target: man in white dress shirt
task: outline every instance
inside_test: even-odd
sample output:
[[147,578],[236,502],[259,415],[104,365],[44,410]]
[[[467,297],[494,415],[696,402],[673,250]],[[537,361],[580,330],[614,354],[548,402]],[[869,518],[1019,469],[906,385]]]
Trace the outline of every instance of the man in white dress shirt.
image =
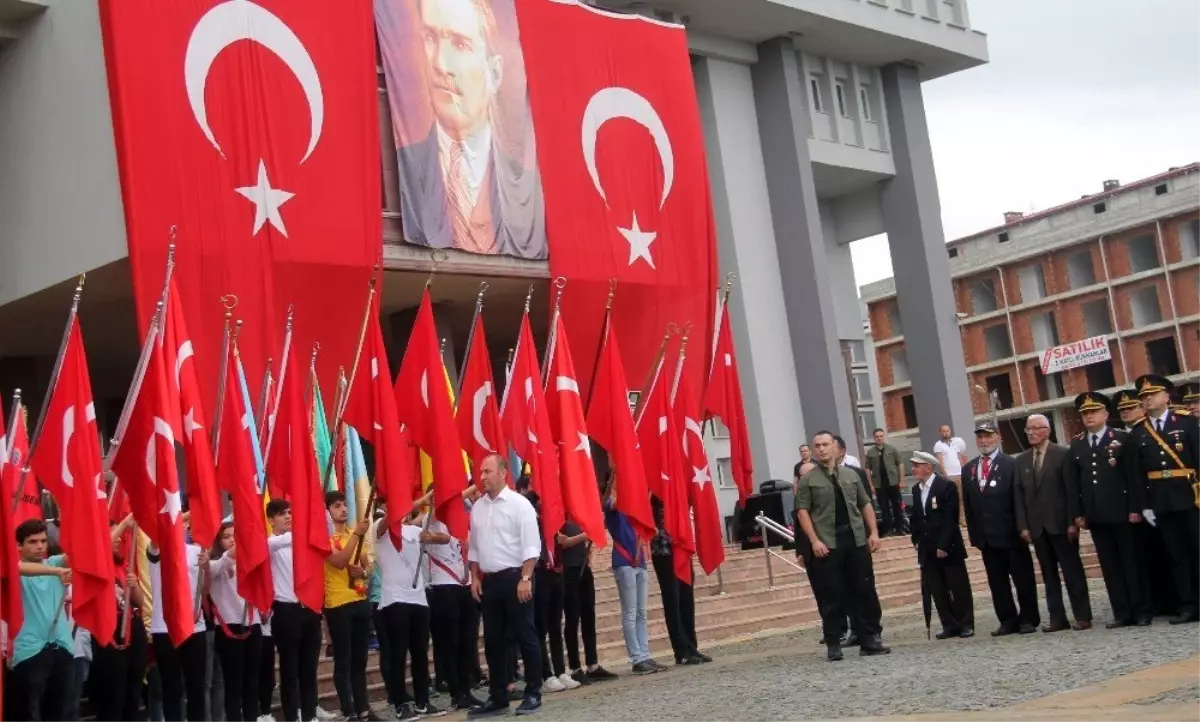
[[533,574],[541,549],[536,512],[529,501],[508,487],[508,463],[502,456],[492,453],[481,462],[479,473],[485,492],[472,507],[468,550],[472,596],[481,603],[484,628],[485,653],[490,675],[489,698],[485,704],[470,711],[467,716],[477,717],[505,712],[509,705],[504,671],[508,664],[508,645],[510,638],[516,640],[524,663],[525,692],[523,701],[516,711],[518,715],[532,714],[540,708],[542,675],[539,642],[535,627],[533,597]]

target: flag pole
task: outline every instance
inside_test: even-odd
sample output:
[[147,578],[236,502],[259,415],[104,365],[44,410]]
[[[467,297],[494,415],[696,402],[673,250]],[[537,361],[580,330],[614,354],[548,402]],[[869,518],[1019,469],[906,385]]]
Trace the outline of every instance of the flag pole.
[[683,329],[671,391],[670,398],[671,403],[674,404],[676,398],[684,364],[686,355],[686,349],[689,337],[691,326],[691,322],[687,322]]
[[[7,426],[8,432],[8,437],[5,443],[6,446],[5,451],[4,458],[11,459],[12,450],[14,446],[15,437],[12,431],[16,426],[19,416],[18,416],[21,404],[22,392],[20,388],[16,388],[13,393],[12,400],[12,406]],[[20,460],[17,462],[23,464],[25,460]]]
[[666,346],[671,336],[679,332],[679,327],[673,322],[669,322],[655,360],[647,374],[646,380],[639,395],[634,412],[634,420],[635,430],[639,428],[645,409],[645,401],[653,391],[658,380],[665,355]]
[[602,323],[601,341],[594,361],[591,378],[589,382],[587,401],[589,409],[595,388],[596,379],[599,370],[603,352],[608,340],[610,329],[613,304],[618,280],[614,277],[609,279],[609,289],[606,304],[605,314]]
[[263,381],[258,406],[256,420],[257,437],[259,444],[259,454],[265,452],[266,430],[266,422],[274,379],[271,370],[273,359],[268,358],[265,365]]
[[[473,348],[473,340],[475,332],[476,324],[482,312],[484,294],[490,285],[485,281],[480,283],[473,315],[467,339],[463,366],[466,367],[469,361],[469,356]],[[466,373],[459,372],[453,402],[454,411],[457,412],[459,401],[462,391],[462,384]]]
[[543,383],[544,391],[548,390],[550,382],[550,365],[557,342],[557,329],[561,311],[561,302],[567,279],[560,275],[552,282],[556,289],[556,294],[548,331],[548,338],[542,362]]
[[[232,311],[238,302],[236,295],[229,294],[221,297],[220,301],[225,309],[222,345],[220,356],[220,366],[221,372],[218,379],[217,393],[214,407],[215,413],[210,436],[210,443],[212,447],[214,462],[219,454],[220,427],[226,388],[227,371],[231,350],[231,338],[233,334]],[[240,320],[237,326],[240,330]]]
[[127,579],[134,575],[136,564],[138,527],[136,521],[133,521],[130,530],[130,540],[128,552],[126,582],[123,597],[121,628],[121,637],[124,641],[124,647],[117,647],[121,649],[127,649],[130,643],[131,605],[132,588]]
[[715,366],[717,345],[719,340],[721,321],[725,314],[733,283],[737,275],[733,272],[728,272],[723,287],[718,289],[722,294],[717,309],[716,320],[713,329],[710,351],[710,364],[708,374],[703,380],[703,388],[701,396],[702,403]]
[[[287,314],[281,366],[279,377],[275,383],[274,408],[277,412],[280,401],[288,364],[287,360],[289,356],[293,333],[294,311],[294,305],[289,305]],[[267,439],[263,450],[264,461],[269,455],[273,441],[274,433],[274,424],[268,419],[266,425]]]

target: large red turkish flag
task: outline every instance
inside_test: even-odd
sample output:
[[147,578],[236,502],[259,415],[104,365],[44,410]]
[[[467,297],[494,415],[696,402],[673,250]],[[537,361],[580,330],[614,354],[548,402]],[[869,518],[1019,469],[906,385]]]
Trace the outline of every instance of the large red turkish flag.
[[322,378],[332,378],[339,366],[351,367],[359,326],[345,320],[358,317],[371,269],[381,254],[380,144],[372,3],[366,0],[178,0],[100,0],[100,12],[139,326],[145,327],[159,299],[170,228],[177,227],[176,277],[203,387],[201,397],[211,416],[215,399],[223,318],[220,297],[235,293],[246,330],[240,340],[249,373],[261,375],[265,360],[279,347],[287,304],[296,304],[296,344],[306,350],[319,339]]
[[[561,307],[577,357],[585,359],[579,383],[587,389],[600,338],[600,320],[610,277],[620,280],[612,311],[619,322],[626,371],[636,380],[646,378],[667,323],[691,323],[697,336],[710,339],[714,319],[717,264],[704,144],[684,27],[631,15],[613,13],[575,3],[517,0],[518,17],[544,188],[551,273],[569,279],[570,289]],[[688,362],[701,365],[692,379],[701,379],[708,350]]]
[[727,305],[722,305],[714,356],[711,363],[711,371],[705,393],[704,403],[706,418],[720,417],[729,432],[732,470],[742,504],[754,492],[752,455],[750,450],[744,403],[740,382],[736,353],[734,348]]
[[507,447],[501,426],[495,385],[493,379],[491,360],[488,353],[482,314],[477,314],[465,362],[460,397],[456,411],[456,424],[461,442],[471,461],[476,477],[481,463],[486,456],[493,453],[506,454]]
[[681,367],[680,374],[676,381],[676,391],[674,405],[678,427],[682,434],[682,457],[687,484],[687,494],[693,513],[696,552],[702,568],[709,576],[725,559],[722,518],[713,482],[711,469],[704,443],[699,406],[687,378],[688,368],[685,362]]

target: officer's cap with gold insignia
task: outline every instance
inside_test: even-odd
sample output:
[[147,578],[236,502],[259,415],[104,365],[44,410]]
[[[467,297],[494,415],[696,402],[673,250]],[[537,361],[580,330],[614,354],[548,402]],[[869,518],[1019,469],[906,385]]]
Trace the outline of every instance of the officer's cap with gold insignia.
[[1200,400],[1200,384],[1194,382],[1186,384],[1181,387],[1181,399],[1184,404]]
[[1131,389],[1124,389],[1117,392],[1115,399],[1117,410],[1127,410],[1135,408],[1140,408],[1141,404],[1135,390]]
[[1154,374],[1145,374],[1136,379],[1135,384],[1139,397],[1164,391],[1169,392],[1173,390],[1174,386],[1166,377]]
[[1110,408],[1111,400],[1101,392],[1089,391],[1077,396],[1074,401],[1077,410],[1081,413],[1106,409]]

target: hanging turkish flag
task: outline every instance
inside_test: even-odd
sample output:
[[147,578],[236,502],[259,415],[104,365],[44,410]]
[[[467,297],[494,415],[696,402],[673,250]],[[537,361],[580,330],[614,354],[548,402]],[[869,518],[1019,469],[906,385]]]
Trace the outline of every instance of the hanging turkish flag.
[[705,448],[698,405],[691,391],[693,387],[687,380],[688,366],[684,363],[675,382],[676,388],[674,407],[678,427],[682,432],[682,457],[688,481],[687,487],[688,497],[693,513],[696,552],[702,568],[709,576],[725,559],[722,517],[711,475],[711,468]]
[[704,407],[706,418],[719,417],[729,432],[732,471],[738,490],[740,502],[744,505],[746,498],[754,493],[752,455],[750,450],[743,397],[739,377],[738,365],[731,332],[727,305],[722,305],[720,318],[709,380],[705,392]]
[[263,518],[262,502],[258,490],[258,473],[254,453],[254,420],[241,384],[240,361],[234,353],[230,353],[225,371],[225,384],[217,448],[217,472],[223,488],[228,492],[232,501],[236,551],[237,594],[262,613],[270,610],[274,597],[273,580]]
[[[500,410],[501,419],[509,441],[517,455],[530,465],[532,474],[531,486],[539,498],[539,515],[542,521],[543,540],[548,551],[555,548],[555,536],[565,523],[565,512],[557,451],[548,412],[539,365],[527,310],[522,319],[518,340]],[[510,473],[515,476],[521,472],[513,468]]]
[[145,327],[161,295],[161,276],[171,229],[175,228],[178,289],[194,348],[203,405],[213,414],[223,327],[221,297],[233,293],[248,329],[241,342],[244,361],[256,375],[280,344],[278,323],[289,303],[296,306],[295,342],[305,349],[320,340],[322,377],[334,377],[339,366],[350,367],[358,339],[358,325],[344,322],[361,310],[357,303],[381,252],[381,160],[372,0],[340,0],[334,13],[326,0],[100,0],[100,14],[139,327]]
[[291,505],[292,517],[293,576],[295,592],[300,603],[312,611],[322,612],[324,596],[324,562],[331,552],[324,503],[324,492],[321,484],[309,415],[309,408],[304,402],[300,377],[294,364],[293,341],[285,344],[284,358],[281,364],[280,390],[276,417],[267,457],[267,475],[279,485],[281,492]]
[[602,341],[601,353],[587,415],[588,428],[591,438],[609,453],[614,473],[616,508],[627,516],[641,539],[649,540],[655,532],[642,456],[628,400],[629,389],[620,357],[619,346],[610,320]]
[[552,426],[559,450],[560,477],[567,517],[576,523],[595,546],[602,547],[606,544],[606,528],[601,505],[580,389],[562,317],[558,314],[553,332],[553,353],[548,372],[550,385],[547,403]]
[[186,460],[186,497],[190,514],[189,520],[192,537],[207,549],[215,540],[221,523],[222,505],[215,476],[214,461],[205,420],[204,407],[192,340],[188,332],[181,299],[173,276],[169,286],[162,340],[165,368],[173,370],[169,377],[169,387],[173,395],[173,412],[170,417],[175,438],[181,440]]
[[[420,489],[419,468],[419,454],[403,433],[399,419],[386,350],[378,320],[378,295],[369,316],[361,364],[350,388],[343,419],[373,445],[375,462],[375,482],[378,493],[388,500],[386,523],[395,546],[399,548],[401,543],[400,526],[407,502],[413,499],[415,490]],[[366,514],[368,510],[362,509],[359,513]]]
[[[7,625],[8,637],[5,641],[8,649],[12,649],[12,642],[23,623],[22,587],[15,531],[19,524],[6,508],[0,510],[0,538],[14,541],[0,548],[0,617]],[[18,477],[20,468],[25,464],[26,458],[23,453],[17,460],[13,458],[16,451],[16,443],[12,444],[14,453],[9,452],[9,442],[5,431],[2,398],[0,398],[0,503],[9,504],[14,495],[15,481]],[[14,425],[21,424],[21,406],[18,400],[14,405],[13,415],[18,420]],[[15,475],[11,469],[19,470]]]
[[466,539],[469,521],[460,495],[466,484],[462,450],[457,431],[428,290],[425,289],[394,388],[395,398],[400,420],[409,431],[415,444],[431,458],[435,503],[439,520],[446,524],[450,534],[459,539]]
[[78,320],[72,316],[58,377],[52,380],[52,391],[41,436],[29,460],[32,469],[54,495],[60,510],[61,545],[69,557],[72,570],[72,615],[76,624],[87,629],[102,646],[111,643],[116,623],[116,600],[113,590],[114,570],[104,487],[99,439],[89,373]]
[[134,519],[159,550],[163,600],[154,601],[162,604],[163,616],[172,642],[177,648],[193,634],[195,623],[193,599],[188,567],[176,453],[176,439],[171,421],[173,399],[164,363],[164,348],[156,337],[147,341],[152,346],[140,387],[135,388],[129,424],[112,463],[112,469],[129,500]]
[[[603,308],[611,277],[621,281],[612,312],[619,322],[626,371],[639,380],[650,370],[666,323],[692,323],[696,333],[710,339],[715,316],[716,250],[703,137],[684,27],[632,15],[614,13],[577,3],[517,0],[518,18],[544,189],[551,275],[567,277],[572,292],[563,299],[562,312],[573,335],[573,350],[584,359],[596,358],[600,339],[599,310]],[[579,381],[587,389],[592,369],[584,369]],[[690,363],[706,364],[699,353]]]
[[483,459],[491,453],[503,453],[507,447],[501,424],[493,379],[491,360],[487,348],[483,318],[481,312],[476,317],[464,369],[460,395],[455,419],[459,436],[470,459],[476,476]]
[[8,508],[15,509],[12,514],[13,529],[28,519],[43,519],[43,514],[38,483],[33,474],[25,474],[23,486],[21,481],[23,468],[28,464],[29,450],[29,440],[26,422],[26,410],[23,404],[17,403],[16,408],[15,421],[7,437],[8,453],[8,464],[0,463],[0,474],[7,474],[11,476],[9,493],[2,496],[5,502],[13,505]]
[[647,478],[656,480],[658,484],[648,484],[663,505],[665,530],[671,541],[676,576],[682,581],[691,584],[691,556],[695,551],[686,484],[692,479],[685,471],[681,445],[682,435],[669,401],[668,388],[669,382],[660,362],[654,376],[638,430],[642,446]]

